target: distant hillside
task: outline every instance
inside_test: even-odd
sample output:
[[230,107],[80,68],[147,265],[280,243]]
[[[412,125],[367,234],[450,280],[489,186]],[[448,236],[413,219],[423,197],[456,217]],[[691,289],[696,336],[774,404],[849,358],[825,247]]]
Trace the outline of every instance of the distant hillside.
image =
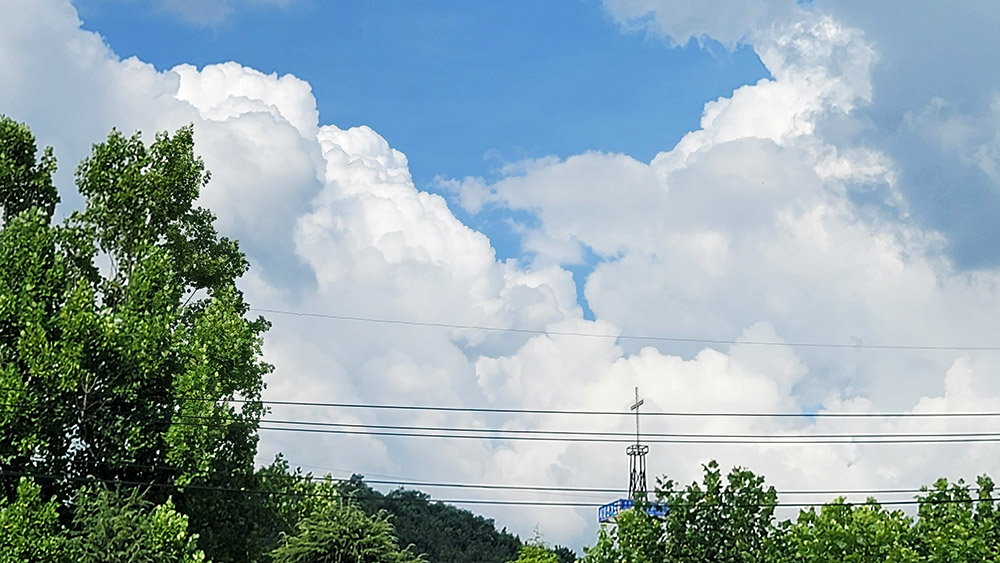
[[[383,510],[393,515],[392,521],[401,546],[412,545],[413,552],[425,554],[430,563],[506,563],[517,559],[522,542],[518,536],[508,533],[505,529],[497,530],[494,521],[456,507],[431,501],[429,495],[415,490],[397,489],[384,494],[365,484],[361,475],[354,475],[351,479],[340,484],[339,488],[344,495],[354,497],[362,509],[369,515]],[[570,549],[556,548],[561,563],[574,561],[575,557]]]

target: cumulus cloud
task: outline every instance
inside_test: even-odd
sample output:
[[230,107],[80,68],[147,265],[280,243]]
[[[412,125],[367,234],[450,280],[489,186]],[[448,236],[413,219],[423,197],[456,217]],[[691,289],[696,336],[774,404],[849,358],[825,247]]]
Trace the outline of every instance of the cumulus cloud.
[[[835,135],[831,124],[849,123],[877,98],[876,72],[882,55],[864,32],[820,11],[762,2],[709,10],[671,2],[610,1],[608,7],[622,22],[644,18],[681,43],[708,35],[728,44],[751,40],[772,76],[706,104],[700,127],[648,162],[600,152],[530,161],[507,167],[501,180],[443,180],[471,213],[494,205],[531,212],[539,220],[524,229],[533,261],[498,260],[488,238],[458,221],[442,198],[414,187],[406,157],[373,129],[320,124],[310,86],[293,76],[267,75],[235,63],[158,70],[137,59],[122,60],[95,34],[83,31],[72,5],[63,0],[17,0],[5,6],[10,17],[0,20],[0,76],[18,77],[0,90],[0,109],[32,125],[43,143],[54,144],[65,169],[112,127],[151,132],[194,122],[198,149],[214,176],[202,200],[218,214],[222,231],[243,240],[255,267],[242,284],[256,307],[370,317],[580,333],[591,337],[421,327],[276,316],[264,352],[277,367],[266,394],[272,399],[625,411],[634,386],[640,386],[649,409],[687,411],[1000,410],[995,353],[763,347],[753,342],[982,344],[1000,312],[998,271],[963,272],[944,254],[945,237],[907,215],[906,179],[896,158],[850,134]],[[622,444],[500,442],[264,433],[261,460],[279,450],[308,469],[375,472],[428,480],[583,486],[625,485],[625,461]],[[939,476],[995,467],[1000,458],[983,447],[956,445],[905,450],[903,446],[658,445],[650,452],[650,472],[687,480],[710,458],[759,469],[780,488],[914,486]],[[280,407],[274,418],[455,427],[632,431],[630,418],[403,413]],[[969,421],[909,422],[715,418],[648,421],[645,431],[771,433],[970,430]],[[593,541],[594,511],[483,506],[482,511],[525,536],[537,525],[548,540],[576,546]],[[980,134],[944,102],[934,112],[914,111],[908,120],[932,142],[951,144],[986,171],[993,139]],[[585,321],[567,264],[579,262],[586,250],[601,258],[584,286],[595,321]],[[701,347],[613,338],[621,333],[706,337],[735,343]],[[856,195],[875,194],[897,214],[873,213]],[[569,500],[539,493],[520,498]]]

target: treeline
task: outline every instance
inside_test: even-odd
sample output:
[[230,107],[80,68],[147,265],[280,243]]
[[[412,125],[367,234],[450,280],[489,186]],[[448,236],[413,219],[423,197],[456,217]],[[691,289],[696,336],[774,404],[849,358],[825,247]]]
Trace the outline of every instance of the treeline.
[[498,531],[493,521],[450,505],[432,502],[427,494],[415,490],[397,489],[384,494],[365,484],[361,475],[354,475],[350,480],[341,482],[338,487],[342,496],[354,500],[368,514],[385,513],[391,515],[400,544],[410,546],[413,551],[423,554],[432,562],[458,562],[505,563],[517,559],[524,548],[533,549],[540,547],[554,555],[558,563],[572,563],[578,559],[571,549],[558,545],[551,549],[542,547],[538,539],[522,542],[518,536],[510,534],[505,529]]
[[916,496],[916,516],[886,508],[873,499],[861,504],[848,504],[842,497],[820,507],[801,510],[795,520],[778,520],[774,514],[780,505],[775,488],[764,486],[764,478],[738,467],[723,477],[716,462],[705,465],[703,480],[680,489],[669,479],[658,484],[656,497],[670,507],[666,517],[652,518],[639,509],[620,514],[616,527],[602,527],[596,545],[585,549],[585,563],[736,562],[815,563],[825,562],[1000,562],[1000,514],[997,510],[993,481],[984,475],[974,485],[940,480]]

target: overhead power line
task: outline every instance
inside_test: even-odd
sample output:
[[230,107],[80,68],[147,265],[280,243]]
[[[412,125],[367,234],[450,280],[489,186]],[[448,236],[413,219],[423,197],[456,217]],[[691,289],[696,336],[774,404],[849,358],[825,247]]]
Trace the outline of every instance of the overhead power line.
[[[797,412],[699,412],[677,411],[643,411],[640,417],[755,418],[883,418],[955,418],[1000,417],[1000,412]],[[380,410],[451,412],[495,414],[528,414],[606,416],[623,416],[634,417],[634,413],[618,411],[539,409],[516,408],[466,407],[378,404],[268,400],[262,400],[261,403],[268,405],[305,407]],[[181,398],[185,400],[199,401],[215,399]],[[231,400],[237,403],[246,401],[240,400]]]
[[[908,438],[852,438],[846,435],[840,438],[813,438],[807,435],[796,438],[787,437],[742,439],[738,438],[655,438],[643,439],[648,443],[690,444],[695,445],[721,444],[732,445],[856,445],[949,444],[972,443],[1000,443],[1000,433],[993,434],[985,433],[980,437],[971,432],[969,436],[939,437],[932,435],[914,435]],[[259,425],[257,430],[333,435],[447,439],[483,440],[488,441],[530,441],[584,443],[608,443],[619,444],[632,443],[634,439],[624,438],[605,438],[567,435],[558,436],[536,435],[473,434],[388,431],[369,429],[358,429],[324,428],[293,426],[269,426]],[[180,426],[227,427],[246,423],[214,424],[175,421],[171,424]]]
[[[225,398],[210,398],[190,396],[181,396],[174,399],[181,401],[222,403],[259,403],[265,405],[283,406],[372,410],[386,410],[448,412],[491,414],[529,414],[552,415],[594,416],[623,416],[634,417],[635,413],[619,411],[543,409],[519,408],[436,406],[304,401]],[[706,411],[644,411],[638,416],[642,417],[749,418],[864,419],[892,418],[896,419],[951,418],[991,418],[1000,417],[1000,411],[877,412],[747,412],[725,411],[714,412]],[[15,392],[24,390],[10,387],[0,387],[0,391]]]
[[253,312],[344,321],[423,327],[515,333],[537,335],[645,341],[659,341],[677,343],[763,346],[782,347],[887,350],[934,351],[1000,351],[1000,346],[893,344],[839,343],[831,342],[790,342],[751,340],[715,339],[710,338],[596,333],[534,329],[435,322],[316,313],[263,308],[250,308]]
[[[285,489],[270,490],[198,485],[194,484],[180,486],[173,483],[152,482],[72,476],[67,474],[38,473],[18,471],[0,470],[0,476],[5,477],[18,478],[22,477],[80,483],[98,483],[110,485],[152,488],[163,488],[181,491],[189,490],[254,495],[331,498],[366,500],[375,500],[387,502],[432,502],[452,504],[549,507],[598,507],[604,504],[600,502],[548,501],[493,499],[460,499],[412,498],[381,495],[368,497],[344,495],[340,493],[325,494],[321,491],[302,492]],[[881,506],[933,505],[958,504],[1000,501],[999,497],[964,499],[938,499],[876,500]],[[778,507],[801,508],[821,507],[829,503],[779,502],[769,503],[740,503],[723,505],[744,508],[763,508]],[[867,504],[866,502],[845,502],[844,506],[855,506]],[[672,508],[687,508],[688,505],[673,503]],[[720,505],[702,505],[707,509],[715,508]]]
[[[807,436],[802,439],[791,439],[785,438],[769,440],[757,439],[713,439],[662,438],[642,439],[647,443],[694,444],[764,445],[769,444],[787,445],[872,444],[947,444],[970,443],[993,443],[1000,442],[1000,433],[991,437],[945,438],[922,437],[910,439],[812,439]],[[466,439],[501,441],[540,441],[602,443],[632,443],[635,439],[619,438],[593,438],[566,436],[483,435],[431,433],[401,432],[370,430],[355,430],[347,429],[258,426],[259,430],[328,434],[337,435],[354,435],[415,438]]]
[[[541,492],[619,494],[627,493],[627,488],[538,485],[491,484],[471,483],[445,482],[402,477],[375,479],[364,478],[369,472],[327,468],[316,466],[308,466],[325,471],[339,471],[359,475],[363,483],[369,485],[386,485],[404,487],[447,488]],[[828,495],[899,494],[929,492],[926,488],[877,488],[855,489],[848,488],[832,489],[796,489],[776,490],[777,495]],[[329,473],[322,475],[307,473],[297,475],[297,478],[315,482],[331,481],[336,483],[349,484],[353,478],[334,477]],[[109,469],[136,468],[152,470],[183,471],[180,467],[172,466],[125,463],[120,465],[109,465]],[[966,486],[968,491],[978,491],[979,487],[971,484]],[[296,467],[307,465],[297,462],[288,462]]]
[[[276,424],[294,426],[375,430],[385,430],[436,433],[428,435],[436,436],[440,433],[468,433],[473,435],[492,434],[498,437],[525,435],[536,435],[581,438],[624,438],[625,443],[634,440],[634,434],[627,432],[490,428],[474,428],[430,426],[386,425],[375,424],[293,420],[261,419],[260,423]],[[939,432],[882,433],[794,434],[789,433],[771,434],[693,433],[647,433],[643,434],[643,438],[728,439],[755,440],[767,441],[780,439],[801,440],[827,439],[834,440],[875,439],[964,438],[989,438],[1000,439],[1000,432]],[[180,416],[185,420],[214,420],[210,417],[197,416]],[[245,423],[222,423],[223,426]]]
[[[501,490],[535,492],[554,492],[600,494],[626,494],[627,488],[617,488],[514,485],[426,482],[418,481],[365,479],[364,483],[371,485],[388,485],[404,487],[449,488],[484,490]],[[808,490],[780,490],[776,491],[779,496],[785,495],[792,496],[821,495],[859,495],[896,494],[914,494],[928,491],[918,488],[884,488],[880,489],[830,489]],[[973,487],[969,490],[978,490]]]

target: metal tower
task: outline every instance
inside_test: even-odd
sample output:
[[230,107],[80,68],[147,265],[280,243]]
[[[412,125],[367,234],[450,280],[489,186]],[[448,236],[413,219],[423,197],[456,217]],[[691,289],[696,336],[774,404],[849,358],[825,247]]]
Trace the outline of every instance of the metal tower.
[[649,515],[655,517],[664,517],[670,508],[661,502],[647,503],[646,457],[649,447],[640,443],[639,408],[645,402],[639,398],[639,389],[635,387],[635,403],[629,408],[636,413],[636,443],[628,446],[626,451],[630,459],[630,474],[628,498],[619,499],[601,506],[598,511],[598,521],[603,524],[615,525],[618,514],[624,511],[632,509],[638,500]]
[[640,443],[640,431],[639,408],[644,402],[639,396],[639,390],[637,386],[635,389],[635,403],[631,405],[630,410],[635,411],[636,419],[636,443],[628,446],[626,451],[630,461],[630,475],[628,495],[630,499],[635,499],[638,495],[645,499],[647,492],[646,465],[646,455],[649,451],[649,447]]

